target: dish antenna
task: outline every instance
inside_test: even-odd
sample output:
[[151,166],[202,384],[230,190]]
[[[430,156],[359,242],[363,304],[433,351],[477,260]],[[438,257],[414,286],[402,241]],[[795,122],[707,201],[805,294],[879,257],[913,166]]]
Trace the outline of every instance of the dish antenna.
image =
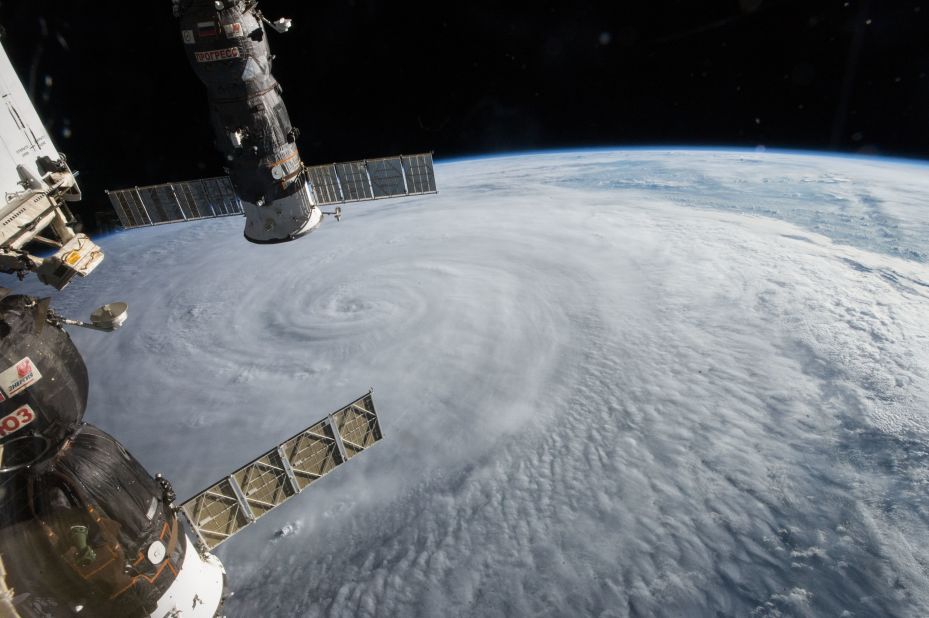
[[48,311],[48,322],[56,326],[69,325],[107,332],[112,332],[121,327],[128,317],[128,305],[124,302],[113,302],[102,306],[93,311],[90,317],[90,323],[80,321],[62,316],[51,310]]

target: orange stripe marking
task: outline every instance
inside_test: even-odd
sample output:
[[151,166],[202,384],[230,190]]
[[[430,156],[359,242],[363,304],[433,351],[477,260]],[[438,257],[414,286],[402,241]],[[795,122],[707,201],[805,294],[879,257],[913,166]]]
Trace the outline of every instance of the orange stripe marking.
[[279,165],[292,159],[298,156],[299,152],[296,148],[294,153],[280,160],[270,164],[269,167],[273,167]]

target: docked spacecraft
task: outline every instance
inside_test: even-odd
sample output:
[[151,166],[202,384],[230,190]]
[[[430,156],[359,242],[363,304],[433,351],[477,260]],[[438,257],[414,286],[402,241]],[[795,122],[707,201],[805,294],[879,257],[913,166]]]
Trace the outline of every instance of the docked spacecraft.
[[[180,504],[168,480],[151,475],[112,435],[82,420],[87,405],[88,375],[83,359],[62,326],[79,322],[62,318],[51,309],[48,301],[0,291],[0,432],[0,615],[26,618],[70,616],[132,617],[136,616],[210,618],[221,615],[225,591],[225,570],[211,550],[345,461],[379,441],[382,435],[370,392],[296,434]],[[100,330],[115,330],[125,320],[125,305],[102,306],[86,325]]]
[[[46,300],[0,290],[0,615],[27,618],[76,616],[139,616],[205,618],[222,616],[226,572],[211,550],[383,437],[370,391],[283,441],[185,501],[177,500],[169,481],[152,475],[113,436],[83,420],[88,394],[88,369],[64,328],[69,325],[111,332],[123,324],[128,309],[122,302],[102,306],[86,323],[57,314]],[[173,0],[193,66],[207,86],[218,145],[228,160],[229,177],[110,192],[110,198],[125,228],[241,213],[246,215],[246,238],[261,244],[295,239],[315,228],[323,218],[319,205],[436,192],[430,153],[307,167],[299,160],[295,135],[271,73],[264,25],[285,31],[288,21],[268,22],[257,10],[255,1]],[[0,50],[0,96],[9,114],[0,114],[0,189],[0,271],[24,276],[34,270],[42,281],[61,290],[73,277],[89,275],[104,258],[99,247],[79,231],[67,204],[81,198],[74,175],[42,125],[4,51]],[[35,246],[52,247],[51,255],[41,256]]]
[[282,89],[271,73],[272,61],[266,27],[281,34],[291,28],[291,21],[283,18],[272,22],[263,16],[254,0],[172,0],[174,13],[178,17],[182,40],[191,66],[206,87],[216,147],[224,157],[228,176],[107,191],[123,227],[128,228],[245,213],[245,238],[255,243],[275,243],[296,239],[312,231],[322,222],[322,206],[333,205],[336,218],[341,217],[341,203],[433,193],[437,192],[431,152],[312,166],[304,166],[297,147],[298,129],[293,126],[281,95]]
[[[0,376],[0,533],[1,606],[12,616],[71,616],[82,612],[92,616],[120,616],[167,615],[176,606],[194,610],[190,616],[214,616],[222,601],[225,575],[221,563],[211,555],[198,553],[177,516],[170,484],[153,477],[117,440],[99,428],[82,422],[87,402],[88,376],[84,361],[46,302],[0,290]],[[215,611],[195,611],[194,595]]]
[[246,218],[245,237],[252,242],[267,243],[297,238],[315,229],[322,220],[321,210],[315,204],[303,171],[296,143],[298,132],[292,125],[281,95],[282,89],[271,74],[271,55],[261,16],[254,2],[225,2],[177,0],[174,5],[190,64],[207,89],[216,146],[226,159],[230,178],[243,205]]

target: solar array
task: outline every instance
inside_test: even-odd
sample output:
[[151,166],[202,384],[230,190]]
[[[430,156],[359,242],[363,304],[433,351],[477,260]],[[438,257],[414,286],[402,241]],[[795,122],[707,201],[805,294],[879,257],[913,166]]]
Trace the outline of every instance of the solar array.
[[413,155],[379,158],[315,166],[306,168],[307,175],[316,196],[318,204],[322,205],[394,197],[435,193],[436,189],[433,162],[431,152]]
[[130,189],[106,191],[122,225],[126,229],[176,222],[243,214],[243,208],[228,176],[131,188]]
[[317,479],[382,439],[382,435],[371,391],[290,438],[183,503],[181,509],[202,542],[211,550],[271,510],[302,491]]
[[[353,161],[306,167],[304,172],[319,205],[437,193],[433,162],[431,153],[417,154]],[[123,227],[127,229],[161,224],[243,214],[243,206],[227,176],[204,179],[106,191]]]

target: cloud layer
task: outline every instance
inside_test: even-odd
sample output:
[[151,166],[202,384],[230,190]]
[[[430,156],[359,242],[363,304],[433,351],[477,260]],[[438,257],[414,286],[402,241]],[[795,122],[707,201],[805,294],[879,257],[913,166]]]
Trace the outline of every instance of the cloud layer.
[[919,615],[929,613],[928,545],[929,331],[929,223],[914,205],[929,200],[925,171],[901,165],[778,155],[633,152],[496,159],[439,166],[439,196],[351,206],[340,224],[329,221],[309,238],[285,245],[258,248],[241,240],[240,218],[136,231],[104,239],[108,259],[94,276],[69,288],[55,306],[78,313],[117,298],[130,302],[130,322],[116,334],[74,333],[93,374],[89,420],[120,437],[145,465],[172,478],[181,496],[188,495],[374,385],[386,439],[222,548],[234,591],[230,615],[425,616],[584,615]]

